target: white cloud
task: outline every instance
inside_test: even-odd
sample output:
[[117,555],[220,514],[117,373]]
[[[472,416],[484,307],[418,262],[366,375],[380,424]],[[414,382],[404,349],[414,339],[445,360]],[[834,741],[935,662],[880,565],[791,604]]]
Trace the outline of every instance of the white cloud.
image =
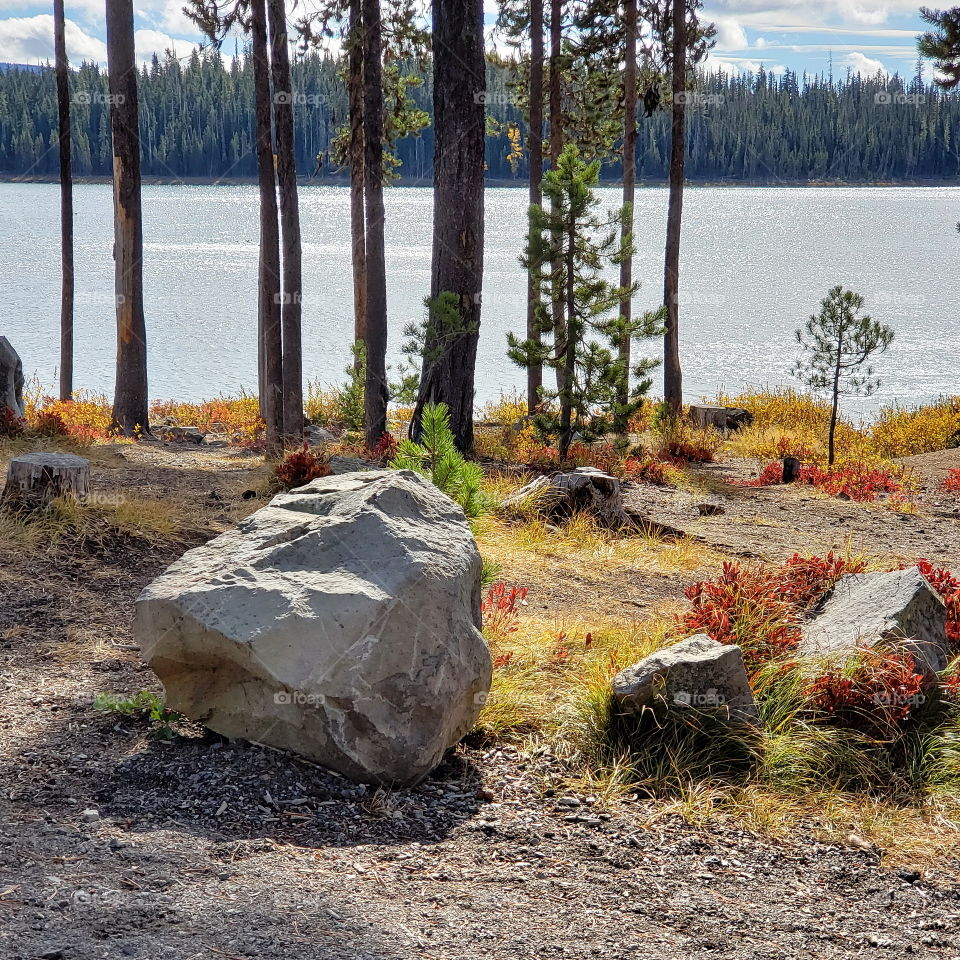
[[177,36],[194,38],[198,36],[197,26],[185,16],[183,12],[184,0],[166,0],[161,5],[162,9],[154,16],[147,16],[155,25],[173,35]]
[[135,30],[135,44],[137,59],[141,62],[149,62],[155,52],[162,60],[167,50],[175,50],[182,55],[188,53],[193,43],[180,41],[179,45],[176,40],[168,34],[149,29]]
[[765,38],[759,35],[754,42],[754,47],[758,49],[763,49],[767,46],[767,42]]
[[858,73],[864,77],[874,77],[878,72],[886,74],[888,72],[884,65],[878,60],[866,56],[860,52],[851,52],[844,57],[843,63],[850,68],[853,73]]
[[[31,64],[52,61],[54,57],[53,38],[53,17],[47,13],[31,17],[0,20],[0,62]],[[83,60],[101,62],[106,60],[106,48],[103,41],[87,33],[71,19],[65,21],[65,39],[67,54],[71,63],[78,65]]]
[[715,50],[745,50],[749,45],[745,32],[738,22],[732,18],[720,17],[714,21],[717,31]]

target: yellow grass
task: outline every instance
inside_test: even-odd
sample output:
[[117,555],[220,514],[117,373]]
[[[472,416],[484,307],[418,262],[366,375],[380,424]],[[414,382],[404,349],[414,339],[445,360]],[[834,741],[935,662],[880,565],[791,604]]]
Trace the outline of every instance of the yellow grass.
[[[720,395],[716,403],[746,409],[754,416],[753,425],[730,436],[725,448],[730,455],[767,460],[790,454],[806,459],[825,459],[830,406],[827,400],[788,389],[752,391],[732,396]],[[841,414],[837,430],[837,457],[839,462],[850,461],[873,463],[947,448],[960,442],[960,398],[943,398],[935,403],[909,408],[896,404],[883,406],[871,422],[857,422]]]

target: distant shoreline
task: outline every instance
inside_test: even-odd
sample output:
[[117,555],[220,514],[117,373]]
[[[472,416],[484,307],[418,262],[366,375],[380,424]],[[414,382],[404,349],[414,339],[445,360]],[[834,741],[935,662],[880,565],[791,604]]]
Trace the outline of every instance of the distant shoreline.
[[[960,178],[869,181],[815,180],[687,180],[686,185],[693,188],[702,187],[820,187],[921,187],[960,187]],[[189,186],[257,186],[256,177],[157,177],[143,176],[143,185],[154,186],[184,185]],[[349,179],[339,177],[310,177],[302,176],[297,179],[300,186],[349,186]],[[20,176],[0,173],[0,183],[59,183],[58,176]],[[527,190],[527,181],[490,179],[486,181],[486,187],[508,187]],[[432,181],[409,178],[400,178],[392,185],[403,187],[432,187]],[[104,176],[74,178],[74,184],[110,185],[112,178]],[[636,184],[640,188],[661,188],[667,186],[667,180],[641,180]],[[615,187],[619,185],[619,179],[600,182],[600,187]]]

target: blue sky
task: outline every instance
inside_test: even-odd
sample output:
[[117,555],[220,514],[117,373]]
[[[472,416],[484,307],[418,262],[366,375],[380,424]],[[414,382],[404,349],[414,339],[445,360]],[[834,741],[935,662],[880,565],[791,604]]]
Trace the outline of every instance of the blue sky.
[[[872,75],[879,70],[908,76],[914,72],[915,38],[922,26],[914,0],[821,0],[815,3],[798,0],[782,0],[774,5],[756,0],[712,0],[705,7],[704,16],[718,24],[718,42],[709,62],[715,67],[733,71],[794,69],[798,72],[826,73],[832,51],[834,75],[843,75],[848,70]],[[0,61],[36,63],[52,59],[52,8],[20,0],[0,0]],[[182,0],[136,0],[138,55],[144,60],[171,47],[183,57],[199,37],[182,13]],[[72,60],[105,61],[103,0],[66,0],[68,54]],[[492,23],[496,0],[486,0],[488,22]]]

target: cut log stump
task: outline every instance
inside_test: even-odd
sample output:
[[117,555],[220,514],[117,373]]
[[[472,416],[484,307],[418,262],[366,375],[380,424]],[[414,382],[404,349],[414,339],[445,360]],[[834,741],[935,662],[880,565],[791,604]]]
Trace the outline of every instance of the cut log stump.
[[5,488],[1,499],[6,504],[34,507],[44,505],[61,496],[69,496],[81,501],[89,495],[90,465],[88,460],[72,454],[39,452],[14,457],[9,463]]

